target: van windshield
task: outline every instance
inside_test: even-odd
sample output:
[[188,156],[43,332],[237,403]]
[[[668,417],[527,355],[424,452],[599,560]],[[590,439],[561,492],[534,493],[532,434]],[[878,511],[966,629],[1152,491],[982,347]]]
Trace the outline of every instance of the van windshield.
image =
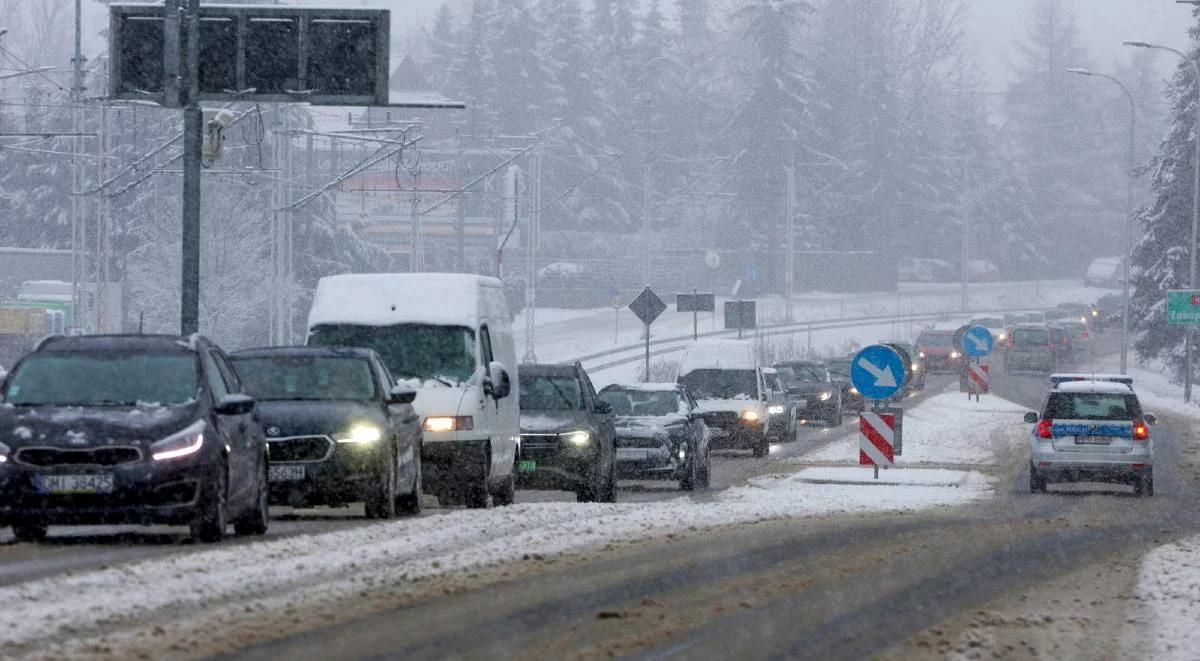
[[459,385],[470,380],[476,371],[475,332],[468,327],[419,324],[402,324],[386,326],[344,325],[319,325],[312,330],[307,343],[311,346],[343,346],[375,349],[396,380],[419,380],[422,386],[445,385]]
[[687,387],[697,400],[756,400],[758,391],[756,373],[752,370],[731,370],[701,369],[692,371],[679,377],[679,383]]

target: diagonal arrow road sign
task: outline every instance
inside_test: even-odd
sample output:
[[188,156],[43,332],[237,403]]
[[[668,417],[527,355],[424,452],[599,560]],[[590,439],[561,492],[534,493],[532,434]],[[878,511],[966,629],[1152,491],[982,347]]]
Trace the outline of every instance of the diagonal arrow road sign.
[[877,366],[865,357],[859,360],[859,365],[865,370],[875,377],[876,381],[875,385],[879,387],[890,388],[895,388],[898,384],[894,374],[890,368]]

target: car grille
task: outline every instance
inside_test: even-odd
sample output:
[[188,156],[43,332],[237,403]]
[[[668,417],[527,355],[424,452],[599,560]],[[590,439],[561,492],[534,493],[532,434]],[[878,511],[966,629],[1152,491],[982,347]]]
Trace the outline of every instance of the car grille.
[[306,436],[274,439],[268,439],[269,457],[271,462],[323,461],[328,458],[332,453],[334,445],[332,440],[326,436]]
[[707,412],[702,415],[706,425],[723,428],[729,428],[737,426],[739,419],[737,412],[721,411],[716,412]]
[[117,446],[89,449],[65,449],[46,447],[21,448],[15,456],[17,462],[36,467],[80,466],[116,466],[136,462],[141,459],[142,453],[139,448],[131,446]]
[[560,453],[561,445],[557,434],[521,434],[520,459],[539,459],[555,457]]
[[652,438],[618,438],[616,441],[616,447],[621,448],[658,448],[662,446],[662,441]]

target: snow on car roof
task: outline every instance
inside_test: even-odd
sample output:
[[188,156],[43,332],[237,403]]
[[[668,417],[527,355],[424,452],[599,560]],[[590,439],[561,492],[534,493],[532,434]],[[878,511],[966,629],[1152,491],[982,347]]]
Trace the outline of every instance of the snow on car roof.
[[1118,383],[1107,381],[1070,381],[1062,383],[1055,388],[1056,392],[1071,393],[1121,394],[1130,394],[1132,391],[1132,387],[1122,383]]
[[429,273],[406,273],[402,274],[352,274],[323,277],[319,282],[308,320],[309,328],[323,324],[360,324],[380,326],[401,323],[425,323],[437,325],[473,325],[479,314],[479,287],[485,284],[499,288],[503,285],[494,278],[465,274]]
[[753,346],[751,342],[740,340],[702,340],[690,346],[684,357],[679,371],[680,375],[700,369],[755,369],[757,365],[754,355]]

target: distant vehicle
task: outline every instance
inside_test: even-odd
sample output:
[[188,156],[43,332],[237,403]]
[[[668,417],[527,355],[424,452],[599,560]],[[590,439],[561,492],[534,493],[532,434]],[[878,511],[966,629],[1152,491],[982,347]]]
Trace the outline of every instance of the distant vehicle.
[[1150,427],[1157,422],[1155,414],[1143,412],[1137,396],[1129,385],[1109,381],[1064,381],[1051,390],[1040,413],[1026,413],[1025,421],[1032,425],[1030,451],[1030,492],[1043,493],[1052,482],[1107,481],[1132,484],[1137,496],[1154,496],[1154,455]]
[[1063,303],[1058,305],[1059,309],[1067,312],[1070,318],[1080,321],[1093,327],[1100,313],[1095,307],[1080,303]]
[[1042,312],[1027,312],[1021,314],[1022,323],[1027,323],[1042,324],[1048,321],[1044,313]]
[[762,371],[750,342],[733,340],[705,340],[691,345],[682,360],[677,381],[686,387],[696,400],[710,433],[710,446],[714,449],[750,449],[755,457],[764,457],[769,453],[770,421],[768,410],[768,394]]
[[1054,309],[1042,312],[1043,317],[1046,322],[1056,322],[1061,320],[1073,318],[1075,316],[1066,310],[1062,309]]
[[1087,326],[1084,322],[1073,319],[1060,320],[1057,325],[1064,329],[1068,337],[1070,345],[1076,356],[1082,355],[1087,353],[1090,340],[1090,334]]
[[845,411],[856,414],[864,411],[864,401],[862,395],[852,383],[850,377],[852,357],[841,357],[837,358],[830,358],[825,361],[834,382],[841,386],[843,406]]
[[1095,326],[1098,330],[1102,330],[1110,326],[1121,324],[1121,315],[1123,314],[1124,302],[1124,296],[1121,294],[1107,294],[1099,298],[1096,302],[1094,308],[1096,312],[1097,325]]
[[1049,328],[1044,324],[1019,324],[1012,329],[1005,351],[1005,373],[1010,374],[1022,370],[1029,370],[1050,373],[1056,363],[1056,357],[1053,339]]
[[1105,257],[1093,260],[1088,267],[1084,279],[1084,285],[1089,287],[1110,288],[1119,288],[1123,286],[1124,268],[1124,262],[1122,257]]
[[421,430],[412,405],[416,392],[405,386],[396,386],[374,350],[336,347],[287,347],[240,351],[230,358],[248,393],[256,398],[266,433],[271,465],[269,473],[271,503],[296,507],[319,505],[339,506],[362,500],[367,518],[390,519],[397,513],[418,515],[421,510]]
[[619,479],[677,480],[681,490],[689,491],[709,488],[711,472],[708,442],[709,433],[696,403],[683,385],[669,384],[610,385],[599,392],[600,399],[611,407],[615,416],[617,474]]
[[615,428],[612,406],[598,397],[588,376],[580,365],[552,365],[524,364],[519,367],[520,381],[521,441],[517,462],[517,485],[522,489],[574,491],[579,502],[617,502]]
[[308,322],[308,346],[345,346],[375,349],[397,382],[410,386],[418,392],[414,407],[420,416],[423,434],[421,465],[423,488],[445,504],[465,504],[476,509],[511,503],[514,491],[514,466],[520,423],[516,388],[518,378],[516,354],[503,284],[498,279],[464,274],[414,273],[406,274],[364,274],[329,276],[319,280]]
[[790,393],[800,398],[800,405],[796,415],[803,420],[819,420],[827,426],[834,427],[841,426],[843,419],[843,390],[840,383],[835,382],[827,366],[822,361],[808,360],[796,360],[780,363],[777,367],[790,369],[795,376],[795,382]]
[[798,405],[799,403],[790,393],[777,369],[763,367],[762,372],[767,387],[769,427],[772,440],[783,442],[792,440],[795,436]]
[[962,353],[954,342],[954,331],[944,330],[925,330],[920,333],[916,342],[917,354],[926,370],[932,373],[941,372],[957,372],[961,366],[963,359]]
[[904,341],[897,341],[880,342],[891,347],[899,352],[903,361],[908,365],[905,376],[905,382],[901,392],[910,392],[923,389],[925,385],[925,376],[927,369],[924,359],[919,353],[914,344]]
[[1071,330],[1067,327],[1068,321],[1056,321],[1045,324],[1051,336],[1052,346],[1052,351],[1056,365],[1068,365],[1082,348],[1077,348]]
[[898,279],[903,282],[947,282],[957,279],[957,271],[953,265],[942,259],[908,257],[898,260]]
[[990,317],[977,317],[973,318],[968,322],[968,326],[982,326],[988,329],[992,335],[994,345],[998,345],[1007,340],[1007,329],[1006,319],[999,317]]
[[994,282],[1000,279],[999,269],[991,261],[980,259],[974,259],[966,261],[968,277],[971,282]]
[[253,398],[245,394],[223,351],[201,336],[94,335],[50,338],[20,361],[5,381],[0,418],[0,520],[12,526],[18,541],[39,541],[46,537],[48,525],[160,524],[189,526],[193,537],[206,543],[222,540],[230,523],[239,535],[261,535],[268,529],[268,450]]

